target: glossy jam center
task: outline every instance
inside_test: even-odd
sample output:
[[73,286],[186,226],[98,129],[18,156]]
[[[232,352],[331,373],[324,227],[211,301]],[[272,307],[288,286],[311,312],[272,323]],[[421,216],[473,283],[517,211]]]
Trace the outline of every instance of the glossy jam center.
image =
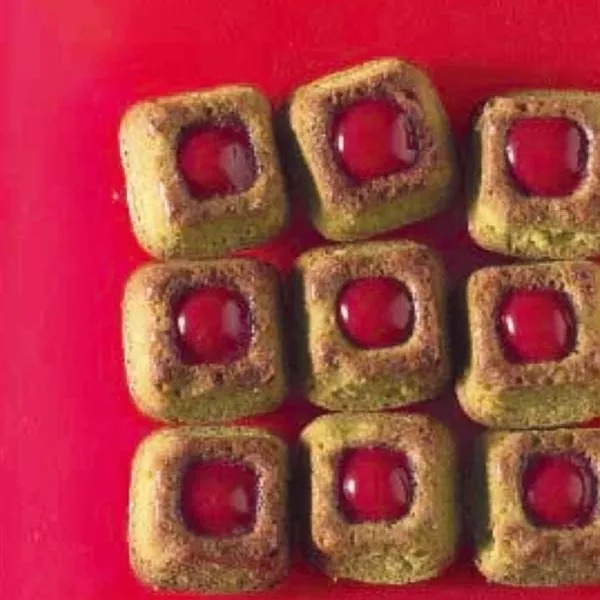
[[389,449],[364,447],[347,450],[339,464],[339,507],[349,522],[379,521],[392,521],[401,518],[408,512],[412,499],[412,481],[406,455]]
[[348,339],[358,346],[364,348],[376,348],[392,346],[403,342],[411,335],[414,317],[413,303],[409,292],[401,282],[392,278],[376,277],[378,278],[363,278],[350,281],[342,290],[338,298],[338,323]]
[[541,454],[533,457],[529,460],[523,475],[523,498],[524,506],[530,520],[536,525],[548,527],[569,527],[585,525],[589,520],[595,504],[596,488],[595,479],[586,460],[579,455],[557,454]]
[[196,534],[218,537],[239,534],[251,529],[255,519],[257,496],[257,477],[252,469],[242,464],[221,460],[191,463],[183,475],[181,493],[181,507],[183,519],[189,528]]
[[502,302],[499,313],[499,331],[506,356],[510,361],[529,363],[561,360],[572,351],[575,340],[575,320],[571,304],[566,294],[550,289],[517,289],[508,293]]
[[192,195],[201,198],[240,192],[248,189],[252,184],[256,175],[256,167],[253,151],[246,132],[241,126],[237,127],[231,126],[222,127],[207,125],[188,130],[183,135],[178,148],[178,167]]
[[191,364],[212,363],[229,363],[243,356],[246,352],[251,339],[251,328],[249,307],[243,296],[236,291],[222,287],[208,287],[196,289],[187,294],[178,305],[176,312],[176,321],[179,347],[184,361]]
[[340,164],[349,177],[358,183],[408,169],[416,162],[418,155],[418,140],[417,131],[413,119],[395,103],[386,99],[371,98],[357,101],[340,111],[335,119],[332,134],[332,142]]
[[586,135],[574,121],[564,118],[528,118],[515,121],[508,133],[506,147],[506,156],[516,182],[523,192],[531,196],[558,197],[571,194],[579,184],[585,172],[588,152],[588,145]]

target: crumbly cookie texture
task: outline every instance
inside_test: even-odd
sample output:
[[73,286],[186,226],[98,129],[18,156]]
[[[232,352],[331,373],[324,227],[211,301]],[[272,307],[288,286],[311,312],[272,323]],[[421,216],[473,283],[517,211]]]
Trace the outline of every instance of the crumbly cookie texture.
[[[456,495],[457,468],[453,438],[447,429],[432,418],[420,415],[380,414],[323,415],[311,423],[301,434],[302,467],[308,495],[306,522],[307,550],[314,561],[331,577],[380,584],[403,584],[435,577],[453,560],[458,538],[459,520]],[[385,447],[406,453],[411,466],[413,482],[413,499],[409,512],[398,521],[349,523],[338,508],[337,470],[340,454],[346,449],[361,446]]]
[[[134,272],[127,283],[123,301],[123,336],[126,373],[131,394],[141,412],[159,420],[171,422],[219,422],[268,411],[276,407],[282,400],[287,388],[287,381],[281,325],[280,289],[278,275],[272,267],[250,259],[216,259],[196,262],[184,261],[146,265]],[[187,364],[182,361],[176,338],[173,305],[188,290],[203,286],[226,286],[241,293],[249,304],[252,323],[252,338],[246,355],[229,364]]]
[[[302,335],[299,343],[301,372],[310,401],[329,410],[378,410],[405,405],[433,397],[441,391],[450,379],[450,366],[446,327],[446,304],[443,266],[431,248],[410,242],[394,241],[339,245],[310,251],[301,256],[297,264],[295,277]],[[360,349],[345,337],[337,321],[337,300],[340,292],[349,280],[365,277],[393,277],[404,283],[412,296],[416,317],[412,333],[404,343],[386,348]]]
[[[489,427],[508,428],[552,427],[588,420],[600,413],[600,281],[600,268],[593,263],[584,261],[567,261],[526,265],[483,268],[470,277],[467,287],[467,312],[470,343],[470,356],[468,364],[456,387],[458,398],[463,409],[471,418]],[[549,288],[564,292],[571,302],[576,321],[576,338],[574,350],[562,360],[538,363],[510,363],[504,354],[497,328],[497,311],[504,294],[512,288]]]
[[[543,91],[524,91],[490,99],[484,106],[474,125],[474,147],[471,201],[469,212],[469,230],[475,242],[485,248],[501,253],[524,258],[543,258],[564,259],[584,257],[600,253],[600,145],[594,142],[600,134],[600,94],[591,92],[547,90]],[[514,120],[525,117],[567,117],[576,122],[589,137],[588,165],[584,179],[573,193],[564,197],[550,198],[523,195],[513,180],[505,155],[507,133]]]
[[[160,259],[177,258],[191,259],[220,256],[232,250],[248,247],[266,240],[279,232],[287,221],[287,207],[284,184],[274,140],[270,103],[260,92],[248,86],[226,86],[211,90],[192,92],[139,102],[129,109],[122,120],[120,131],[120,152],[126,179],[127,198],[134,232],[141,245],[153,256]],[[242,124],[247,130],[257,166],[256,178],[250,188],[244,192],[198,200],[191,194],[177,165],[177,147],[182,134],[187,128],[205,123],[226,125],[233,122]]]
[[596,583],[600,581],[600,569],[597,558],[600,551],[600,524],[597,505],[591,522],[583,527],[553,528],[538,527],[530,522],[523,507],[521,478],[525,461],[529,455],[540,453],[572,453],[586,457],[597,478],[600,461],[600,429],[558,429],[552,431],[496,432],[484,435],[477,448],[469,497],[475,500],[471,515],[474,528],[477,551],[476,563],[480,571],[491,581],[510,585],[531,586],[547,586],[573,584]]
[[[289,113],[290,126],[296,145],[296,157],[304,173],[304,181],[314,225],[327,239],[347,241],[365,238],[430,216],[444,209],[456,188],[457,170],[451,131],[442,105],[430,80],[421,70],[406,62],[393,58],[385,58],[366,63],[319,79],[296,90],[290,100]],[[376,178],[361,185],[354,185],[338,166],[330,140],[330,129],[336,111],[363,97],[380,97],[392,99],[419,123],[420,151],[416,164],[407,171]]]
[[[231,593],[270,588],[285,576],[288,568],[287,507],[287,451],[283,442],[273,435],[256,429],[236,427],[183,427],[175,429],[166,429],[153,433],[140,444],[133,462],[130,493],[129,518],[129,548],[131,565],[138,578],[147,585],[163,590]],[[180,513],[180,490],[183,471],[190,462],[199,459],[222,459],[242,462],[256,471],[259,479],[259,499],[254,527],[250,532],[224,537],[200,536],[189,530]]]

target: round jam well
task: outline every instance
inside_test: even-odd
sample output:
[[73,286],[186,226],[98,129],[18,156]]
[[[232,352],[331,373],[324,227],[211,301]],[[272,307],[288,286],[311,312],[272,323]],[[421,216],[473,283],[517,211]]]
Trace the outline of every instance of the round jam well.
[[418,129],[414,118],[392,100],[381,98],[366,98],[357,101],[341,109],[335,116],[332,131],[332,143],[338,162],[343,170],[354,182],[359,184],[377,178],[405,171],[416,163],[419,153]]
[[405,285],[396,279],[384,277],[353,279],[342,288],[337,301],[337,317],[339,326],[347,339],[357,346],[364,349],[389,347],[403,343],[411,336],[414,323],[414,304],[410,293]]
[[185,471],[182,478],[181,495],[181,505],[182,517],[188,528],[196,534],[202,536],[221,537],[241,534],[251,530],[255,520],[256,512],[258,483],[256,474],[249,466],[224,460],[194,461]]
[[240,125],[230,125],[222,126],[209,124],[189,128],[184,131],[179,142],[177,157],[178,168],[192,195],[201,199],[243,192],[251,187],[256,177],[256,164],[253,149],[246,130]]
[[500,305],[497,324],[504,352],[510,361],[516,363],[529,363],[558,361],[570,354],[574,347],[576,334],[576,323],[572,305],[567,295],[553,289],[514,289],[507,293]]
[[413,496],[411,472],[407,457],[404,453],[385,448],[370,447],[348,449],[342,456],[338,469],[339,506],[346,519],[352,523],[371,521],[395,521],[406,515],[409,511]]
[[561,117],[544,117],[542,118],[523,118],[515,121],[508,131],[505,150],[507,159],[513,178],[522,192],[529,196],[552,197],[561,197],[571,195],[580,184],[585,174],[588,158],[588,140],[585,132],[574,120]]
[[175,315],[177,342],[184,362],[191,364],[228,364],[244,356],[247,352],[252,337],[250,311],[247,301],[243,295],[236,291],[225,287],[203,287],[189,291],[176,306]]
[[585,526],[590,520],[596,503],[596,479],[587,460],[582,455],[560,454],[540,454],[533,456],[528,460],[524,470],[522,482],[524,508],[531,522],[541,527],[558,528]]

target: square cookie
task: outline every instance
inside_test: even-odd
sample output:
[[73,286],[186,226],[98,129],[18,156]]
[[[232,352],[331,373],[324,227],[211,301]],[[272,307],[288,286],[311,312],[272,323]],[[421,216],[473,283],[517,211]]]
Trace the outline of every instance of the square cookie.
[[303,331],[300,362],[309,398],[312,402],[329,410],[377,410],[405,405],[433,397],[440,392],[450,377],[449,355],[447,346],[445,292],[443,267],[434,252],[426,246],[402,241],[342,245],[312,250],[301,256],[297,264],[296,278]]
[[164,421],[224,421],[271,410],[280,403],[286,391],[281,324],[280,290],[278,275],[272,267],[250,259],[216,259],[199,262],[176,262],[146,265],[134,272],[127,283],[123,303],[123,329],[125,364],[130,391],[139,409],[145,414]]
[[459,518],[456,497],[456,483],[457,471],[454,442],[449,431],[432,418],[420,415],[380,414],[323,415],[310,424],[301,435],[302,461],[308,496],[308,549],[313,560],[331,577],[381,584],[402,584],[431,578],[441,573],[453,559],[458,538]]
[[470,357],[466,370],[457,385],[457,394],[462,407],[472,419],[490,427],[507,428],[549,427],[588,420],[600,413],[600,268],[593,263],[584,261],[559,262],[484,268],[471,275],[467,287],[467,307],[470,342]]
[[472,496],[476,499],[474,521],[478,569],[491,581],[510,585],[543,586],[600,582],[600,567],[598,560],[600,549],[600,522],[597,478],[600,465],[600,431],[595,429],[570,430],[558,429],[551,431],[497,432],[483,435],[475,460]]
[[284,185],[273,135],[270,103],[262,94],[249,86],[227,86],[211,90],[192,92],[140,102],[129,109],[122,120],[120,132],[120,151],[126,178],[127,198],[134,232],[140,244],[155,258],[197,258],[221,256],[232,250],[248,247],[266,240],[279,232],[286,222],[287,212]]
[[346,241],[364,238],[426,218],[443,209],[452,195],[456,184],[456,167],[451,132],[443,107],[431,82],[423,72],[410,64],[394,58],[386,58],[369,62],[319,79],[298,89],[291,98],[289,112],[290,124],[304,172],[313,223],[324,236],[333,240]]
[[250,428],[232,427],[181,428],[158,431],[140,443],[133,462],[130,493],[129,520],[129,547],[131,564],[138,578],[147,585],[166,590],[228,593],[269,588],[286,576],[288,565],[287,511],[287,450],[282,441],[271,434]]
[[514,256],[534,258],[578,258],[600,253],[600,145],[596,142],[600,133],[600,94],[587,92],[546,90],[542,91],[526,91],[493,98],[485,104],[474,126],[474,151],[473,198],[469,212],[469,230],[477,243],[487,249]]

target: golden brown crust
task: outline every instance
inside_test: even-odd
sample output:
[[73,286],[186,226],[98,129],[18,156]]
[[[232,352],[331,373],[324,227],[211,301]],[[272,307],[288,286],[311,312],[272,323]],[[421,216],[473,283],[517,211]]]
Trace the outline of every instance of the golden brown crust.
[[[166,429],[153,434],[144,440],[138,449],[133,464],[130,499],[129,543],[132,567],[142,581],[156,588],[210,592],[233,592],[271,587],[285,576],[288,567],[287,510],[287,452],[284,444],[272,434],[247,428],[199,428],[184,427],[176,429]],[[189,462],[199,459],[224,459],[243,462],[255,470],[259,480],[259,495],[256,520],[252,531],[238,535],[216,538],[196,535],[187,528],[181,515],[179,493],[182,474]]]
[[[197,258],[221,255],[233,249],[245,247],[267,239],[282,229],[287,217],[284,184],[274,140],[271,121],[271,110],[268,100],[256,90],[248,86],[226,86],[211,90],[187,93],[140,102],[129,109],[122,120],[120,135],[121,156],[127,183],[127,195],[133,227],[140,244],[156,258]],[[182,132],[190,126],[206,122],[221,124],[240,123],[247,129],[253,147],[258,174],[250,189],[241,193],[215,197],[199,201],[192,196],[176,165],[177,146]]]
[[[313,557],[332,576],[381,583],[405,583],[435,576],[452,560],[457,541],[458,521],[456,502],[456,458],[453,438],[448,430],[432,418],[420,415],[369,414],[329,415],[316,419],[301,434],[301,443],[310,493],[309,542]],[[359,446],[381,446],[406,453],[411,466],[414,485],[414,497],[409,513],[399,521],[349,523],[338,508],[337,469],[339,458],[346,449]]]
[[[576,91],[547,90],[543,91],[526,91],[490,99],[479,115],[474,128],[477,149],[473,204],[470,211],[469,228],[476,241],[485,247],[512,255],[555,258],[582,257],[600,251],[600,153],[600,144],[595,143],[600,135],[600,94]],[[584,179],[574,192],[568,196],[551,198],[525,195],[515,183],[505,156],[506,136],[513,123],[521,117],[567,117],[577,122],[589,138],[588,155],[588,167]]]
[[[218,259],[213,261],[192,262],[178,261],[165,264],[150,264],[142,267],[129,278],[123,301],[123,328],[125,363],[131,393],[141,411],[155,418],[167,421],[220,421],[271,410],[282,400],[286,387],[285,365],[280,325],[281,313],[278,274],[269,266],[250,259]],[[252,317],[252,338],[247,354],[235,362],[225,365],[213,364],[189,365],[181,361],[174,330],[173,307],[185,291],[200,286],[225,286],[238,291],[247,299]]]
[[[307,324],[306,342],[309,359],[308,387],[311,401],[330,409],[372,410],[415,402],[435,395],[447,382],[450,371],[446,335],[446,315],[443,268],[435,253],[427,247],[409,242],[371,242],[360,244],[349,244],[317,249],[306,253],[299,259],[297,267],[302,281],[305,317]],[[358,348],[345,338],[336,321],[338,294],[349,280],[363,277],[393,277],[404,283],[412,296],[416,316],[412,336],[403,344],[387,348],[367,350]],[[334,379],[331,386],[327,385],[327,377]]]
[[487,510],[476,523],[478,544],[477,564],[481,571],[492,581],[515,585],[553,585],[600,582],[597,558],[600,551],[600,508],[597,502],[591,523],[582,527],[570,528],[549,528],[539,527],[530,522],[523,508],[521,479],[523,468],[529,456],[542,453],[576,454],[585,457],[597,478],[600,462],[600,431],[594,429],[578,430],[561,429],[552,431],[500,432],[484,435],[481,445],[483,468],[478,474],[478,494],[486,497]]
[[[317,80],[296,90],[291,100],[289,109],[290,123],[307,169],[310,173],[316,195],[312,200],[313,217],[316,225],[327,238],[339,240],[349,240],[363,238],[428,216],[442,209],[452,193],[456,179],[452,141],[445,115],[434,88],[424,73],[408,63],[392,58],[373,61]],[[330,142],[330,129],[335,112],[361,97],[382,97],[392,99],[418,122],[418,133],[421,144],[418,161],[410,170],[382,178],[377,178],[358,186],[353,184],[339,167]]]

